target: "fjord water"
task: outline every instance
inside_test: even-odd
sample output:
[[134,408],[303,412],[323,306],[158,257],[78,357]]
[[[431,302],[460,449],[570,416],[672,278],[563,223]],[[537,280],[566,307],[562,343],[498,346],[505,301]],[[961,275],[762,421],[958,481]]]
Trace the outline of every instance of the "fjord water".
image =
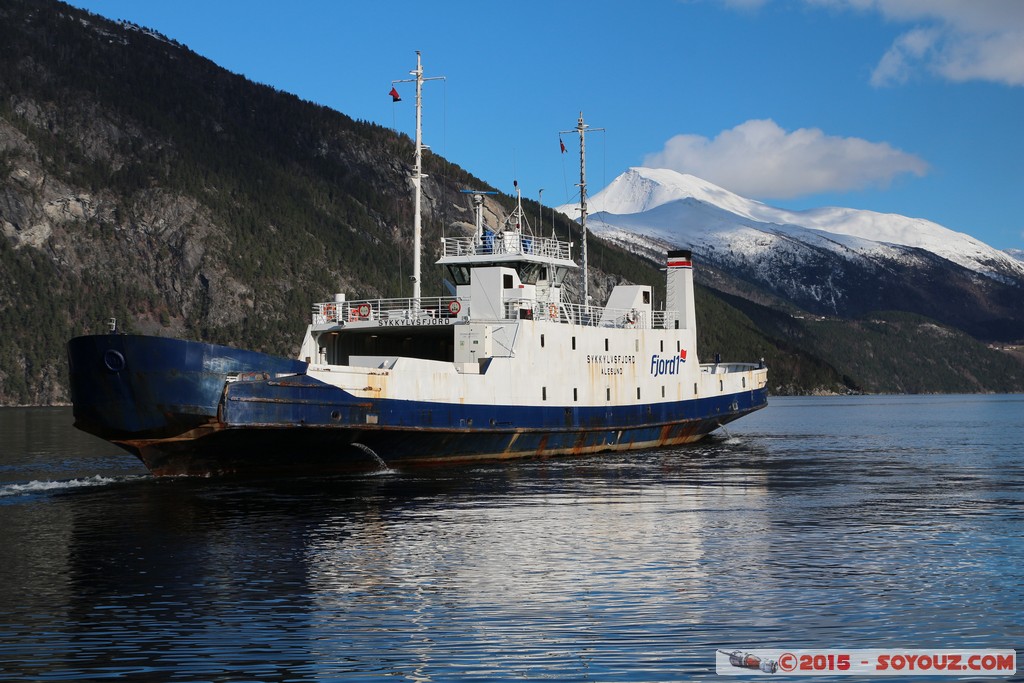
[[127,454],[70,428],[69,409],[0,409],[0,681],[125,679],[157,681],[504,680],[656,681],[716,678],[714,650],[720,648],[1024,648],[1024,396],[772,398],[769,407],[696,446],[632,454],[495,463],[314,480],[266,481],[153,479]]

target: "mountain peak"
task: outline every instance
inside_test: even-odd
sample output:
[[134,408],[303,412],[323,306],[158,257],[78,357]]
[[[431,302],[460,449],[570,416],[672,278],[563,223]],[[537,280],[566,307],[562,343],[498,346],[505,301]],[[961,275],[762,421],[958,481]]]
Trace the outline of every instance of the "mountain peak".
[[[612,181],[607,187],[588,199],[588,213],[604,212],[619,215],[642,213],[666,204],[683,199],[695,199],[730,211],[746,217],[753,217],[764,204],[743,197],[699,177],[664,168],[631,167]],[[568,216],[577,216],[576,205],[568,204],[557,208]]]
[[[691,244],[703,240],[718,241],[739,227],[771,232],[785,231],[803,241],[812,233],[833,241],[837,247],[873,251],[888,245],[921,249],[990,277],[1009,277],[1019,282],[1024,281],[1024,265],[1011,255],[997,250],[972,237],[924,219],[842,207],[826,207],[797,211],[778,208],[741,196],[701,178],[669,169],[631,167],[587,201],[590,215],[600,214],[606,229],[611,226],[681,244]],[[571,217],[578,217],[575,205],[564,205],[558,209]],[[708,207],[716,210],[713,223],[707,212]],[[704,209],[683,206],[694,202],[703,205]],[[720,237],[709,237],[709,230]]]

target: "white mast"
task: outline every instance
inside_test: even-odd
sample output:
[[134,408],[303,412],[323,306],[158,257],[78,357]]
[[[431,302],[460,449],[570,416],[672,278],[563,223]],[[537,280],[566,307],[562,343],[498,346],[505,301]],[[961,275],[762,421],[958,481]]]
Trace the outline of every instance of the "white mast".
[[584,121],[582,112],[580,112],[576,128],[569,131],[559,131],[563,134],[578,132],[580,143],[580,181],[578,185],[580,189],[580,220],[582,239],[581,251],[582,257],[582,304],[589,308],[589,279],[587,245],[587,232],[586,221],[587,211],[585,165],[585,134],[588,130],[603,131],[603,128],[592,129]]
[[413,245],[414,253],[413,276],[413,308],[418,309],[421,296],[421,222],[421,180],[427,176],[422,173],[422,100],[422,84],[428,80],[443,80],[443,77],[424,78],[421,60],[421,52],[417,50],[417,68],[409,73],[416,78],[392,81],[393,85],[397,83],[416,82],[416,122],[414,168],[412,178],[414,189],[414,226]]

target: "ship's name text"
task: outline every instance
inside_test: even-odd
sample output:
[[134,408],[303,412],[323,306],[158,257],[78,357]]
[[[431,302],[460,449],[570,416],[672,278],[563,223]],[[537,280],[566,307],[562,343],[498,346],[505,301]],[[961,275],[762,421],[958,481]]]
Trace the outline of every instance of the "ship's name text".
[[427,326],[448,325],[452,324],[451,318],[417,318],[415,319],[381,319],[377,321],[378,326],[394,326],[398,327],[409,326]]

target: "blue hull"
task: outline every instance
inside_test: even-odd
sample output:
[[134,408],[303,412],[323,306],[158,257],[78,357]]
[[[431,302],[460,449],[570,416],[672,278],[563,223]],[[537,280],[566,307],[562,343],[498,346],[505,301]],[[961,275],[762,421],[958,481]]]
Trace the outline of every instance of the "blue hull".
[[145,336],[113,334],[77,337],[68,342],[71,398],[74,407],[75,427],[109,440],[144,438],[148,439],[176,437],[193,429],[216,423],[222,392],[229,377],[240,375],[258,376],[305,372],[307,363],[255,352],[196,342]]
[[306,363],[222,346],[150,337],[109,335],[77,338],[68,343],[76,426],[132,451],[157,475],[266,474],[314,474],[371,469],[379,465],[367,448],[390,465],[437,463],[487,459],[592,453],[666,446],[695,441],[722,425],[767,405],[767,391],[759,389],[698,400],[608,407],[547,407],[447,404],[414,401],[362,399],[305,375]]

